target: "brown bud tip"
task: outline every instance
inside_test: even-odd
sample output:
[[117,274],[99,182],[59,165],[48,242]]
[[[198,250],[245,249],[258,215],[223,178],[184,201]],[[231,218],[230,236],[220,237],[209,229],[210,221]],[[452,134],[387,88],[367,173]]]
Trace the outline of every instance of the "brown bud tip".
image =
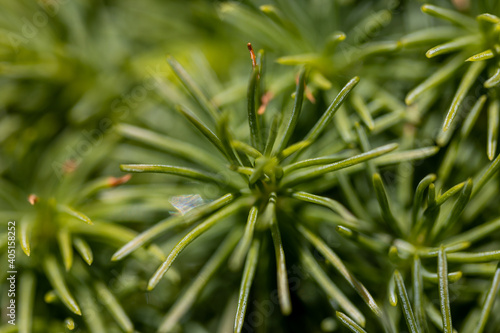
[[38,196],[34,194],[30,194],[28,197],[28,201],[31,205],[35,205],[39,200],[39,197]]
[[[314,96],[306,84],[304,82],[305,90],[305,95],[308,100],[313,104],[317,103]],[[298,84],[299,80],[299,75],[296,75],[295,79],[295,83]]]
[[469,9],[470,5],[470,0],[452,0],[453,5],[460,11],[465,11]]
[[247,47],[250,52],[250,54],[252,62],[252,67],[255,68],[257,64],[256,61],[256,57],[251,43],[247,43]]
[[314,96],[310,90],[306,87],[306,98],[313,104],[317,103],[316,102],[316,100]]
[[110,187],[114,187],[118,186],[127,182],[131,179],[132,175],[131,174],[127,174],[121,177],[109,177],[108,182],[108,183]]
[[71,159],[69,159],[65,161],[62,167],[62,170],[64,174],[69,174],[73,172],[77,169],[78,165],[78,164],[75,160]]
[[272,92],[267,92],[263,94],[261,98],[261,104],[259,108],[257,113],[260,115],[264,114],[267,107],[268,103],[272,100],[273,96]]

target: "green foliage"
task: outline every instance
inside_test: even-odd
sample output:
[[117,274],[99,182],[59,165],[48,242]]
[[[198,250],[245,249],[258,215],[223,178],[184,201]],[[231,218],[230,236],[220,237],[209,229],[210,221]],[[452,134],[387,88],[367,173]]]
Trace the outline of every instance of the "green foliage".
[[0,332],[234,332],[496,332],[500,328],[498,290],[500,286],[499,134],[500,110],[500,5],[495,1],[337,0],[205,1],[55,1],[3,3],[0,17],[0,242],[2,315],[9,304],[9,221],[16,221],[16,327],[1,319]]

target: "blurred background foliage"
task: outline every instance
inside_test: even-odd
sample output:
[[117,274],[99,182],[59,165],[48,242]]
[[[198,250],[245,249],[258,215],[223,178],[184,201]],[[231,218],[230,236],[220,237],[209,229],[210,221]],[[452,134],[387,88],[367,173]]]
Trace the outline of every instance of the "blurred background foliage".
[[[329,130],[303,158],[339,154],[348,157],[388,143],[398,142],[400,151],[412,152],[320,179],[305,188],[339,201],[361,220],[372,225],[365,230],[380,245],[370,247],[334,213],[323,207],[290,204],[290,209],[324,239],[389,314],[394,331],[406,331],[405,311],[390,305],[388,294],[395,289],[395,268],[401,273],[413,300],[415,291],[412,286],[413,246],[438,247],[449,238],[472,241],[471,251],[499,251],[499,158],[497,146],[500,107],[497,76],[500,20],[487,16],[485,29],[475,16],[485,13],[500,16],[500,5],[497,1],[439,0],[277,0],[271,1],[147,0],[141,1],[67,0],[0,0],[0,219],[2,332],[156,332],[171,307],[195,278],[230,228],[219,224],[188,247],[154,292],[146,292],[147,280],[184,233],[176,227],[121,262],[109,260],[118,249],[164,219],[224,195],[219,187],[157,174],[125,176],[119,169],[120,163],[152,163],[190,166],[197,165],[174,154],[147,130],[199,148],[217,161],[222,157],[174,108],[182,103],[207,122],[197,101],[181,83],[167,63],[167,54],[178,60],[213,105],[226,111],[233,134],[244,142],[249,136],[246,121],[247,86],[252,66],[246,45],[250,41],[256,51],[263,50],[262,100],[268,124],[273,115],[290,111],[299,66],[309,68],[304,107],[291,143],[301,140],[348,81],[358,75],[360,82],[337,112]],[[250,325],[249,332],[348,332],[335,312],[340,304],[325,295],[299,264],[296,252],[287,250],[290,279],[298,277],[300,287],[292,291],[293,316],[283,317],[274,302],[269,310],[263,305],[276,285],[273,253],[261,256],[249,313],[265,313],[262,325]],[[240,278],[223,263],[175,327],[178,332],[232,332]],[[456,282],[451,282],[453,327],[468,333],[483,318],[481,310],[496,272],[498,256],[486,263],[456,264],[451,269],[465,275]],[[392,229],[380,226],[388,217],[381,189],[385,183],[387,200],[397,219],[407,221],[415,214],[415,205],[422,205],[421,219],[446,225],[449,214],[457,220],[442,236],[420,240],[414,235],[399,237]],[[6,324],[7,221],[17,222],[18,326]],[[428,273],[425,284],[429,332],[444,331],[436,273]],[[414,190],[429,173],[438,175],[432,182],[438,198],[451,188],[439,212]],[[365,314],[371,312],[318,251],[313,252],[328,275]],[[467,58],[488,50],[486,65],[471,76]],[[447,15],[422,13],[425,4],[444,8],[460,16]],[[368,314],[366,326],[368,333],[383,330],[374,314]],[[491,316],[484,332],[497,332],[500,326],[500,318]],[[442,44],[445,51],[427,58],[426,51]],[[433,272],[437,272],[435,257],[421,261]],[[479,237],[462,236],[466,231],[483,226]],[[469,177],[476,186],[464,200]],[[233,216],[234,223],[245,223],[247,215]],[[452,120],[445,118],[454,104],[457,111]],[[497,302],[486,309],[497,314],[500,308]],[[374,170],[381,175],[382,183],[373,180]],[[442,131],[448,121],[454,130]]]

